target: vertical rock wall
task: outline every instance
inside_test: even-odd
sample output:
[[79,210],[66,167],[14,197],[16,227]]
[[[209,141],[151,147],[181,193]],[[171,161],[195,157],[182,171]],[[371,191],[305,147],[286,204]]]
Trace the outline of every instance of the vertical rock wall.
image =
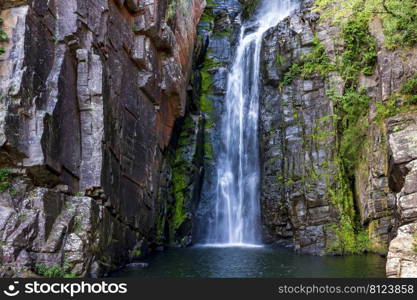
[[[290,238],[301,253],[325,254],[334,241],[334,230],[327,230],[343,221],[343,216],[334,201],[334,191],[341,182],[339,175],[340,163],[338,142],[340,131],[332,120],[336,103],[328,96],[335,92],[344,94],[343,82],[339,73],[331,71],[326,74],[313,73],[306,75],[295,74],[289,81],[288,72],[292,66],[306,60],[317,48],[317,43],[323,45],[328,62],[336,61],[346,46],[340,36],[340,27],[320,18],[319,14],[313,8],[314,1],[305,1],[301,10],[282,22],[265,36],[262,61],[264,66],[263,78],[264,82],[262,102],[261,134],[263,151],[262,206],[266,240],[273,241]],[[353,185],[348,187],[353,196],[355,218],[366,230],[369,239],[368,250],[387,256],[387,277],[417,277],[416,261],[416,199],[415,154],[416,148],[415,107],[406,102],[406,97],[413,97],[412,90],[410,95],[404,95],[403,86],[414,79],[417,69],[416,48],[389,50],[384,45],[385,36],[379,18],[370,18],[369,33],[375,41],[377,54],[373,74],[359,75],[358,86],[370,99],[368,112],[362,122],[365,134],[359,155],[361,159],[353,172]]]
[[320,254],[333,240],[333,232],[327,227],[338,220],[338,212],[330,198],[329,189],[337,183],[337,168],[334,161],[336,146],[333,122],[329,116],[333,115],[333,104],[326,95],[326,79],[317,74],[308,79],[298,78],[285,87],[279,86],[286,72],[291,65],[299,61],[314,48],[314,34],[319,34],[326,29],[315,28],[319,16],[304,8],[289,17],[266,34],[262,54],[264,87],[263,85],[261,124],[261,136],[263,171],[261,201],[266,241],[273,241],[287,239],[294,243],[295,249],[303,253]]
[[48,267],[59,266],[64,272],[82,276],[100,276],[140,255],[154,239],[159,209],[158,190],[162,153],[169,143],[176,119],[185,113],[186,95],[196,34],[195,29],[204,8],[204,1],[196,0],[175,1],[151,0],[29,1],[3,1],[1,15],[8,40],[2,43],[6,52],[0,57],[1,97],[0,134],[2,183],[0,223],[0,245],[1,275],[8,276],[33,271],[42,263]]

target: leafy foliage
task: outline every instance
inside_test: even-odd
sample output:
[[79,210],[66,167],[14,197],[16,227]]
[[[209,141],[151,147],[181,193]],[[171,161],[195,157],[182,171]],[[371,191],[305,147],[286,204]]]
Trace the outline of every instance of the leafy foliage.
[[409,47],[414,46],[417,42],[417,2],[414,0],[390,0],[386,2],[387,14],[384,19],[384,28],[386,36],[386,44],[388,48],[392,49],[396,48],[400,45],[404,47]]
[[[332,230],[334,234],[334,240],[326,249],[328,253],[345,255],[346,254],[360,254],[370,250],[370,244],[367,231],[363,230],[361,226],[355,221],[355,212],[353,194],[349,185],[345,178],[345,173],[342,164],[337,175],[338,179],[336,182],[336,189],[329,189],[331,203],[336,206],[341,214],[338,224],[329,225],[328,229]],[[341,164],[340,159],[337,163]]]
[[74,278],[77,276],[74,274],[65,272],[65,270],[67,266],[62,267],[58,265],[55,265],[51,267],[47,267],[46,265],[42,264],[37,264],[35,268],[35,273],[41,276],[49,278]]
[[390,49],[394,49],[400,47],[411,47],[417,43],[417,2],[414,0],[316,0],[317,10],[323,12],[323,17],[331,20],[336,23],[341,24],[347,23],[353,14],[358,14],[363,18],[368,20],[372,17],[377,16],[382,20],[385,37],[385,46]]
[[417,104],[417,72],[414,76],[405,83],[404,83],[402,87],[401,92],[404,96],[406,96],[408,104]]
[[253,14],[260,1],[261,0],[247,0],[249,1],[245,1],[243,5],[243,18],[246,19],[250,18]]
[[0,169],[0,193],[2,193],[6,191],[10,186],[10,170],[7,168],[4,168]]
[[[7,41],[8,37],[8,35],[6,34],[2,28],[3,24],[3,20],[4,19],[0,18],[0,42],[2,42]],[[4,54],[5,50],[3,47],[0,47],[0,55]]]
[[350,254],[360,254],[365,252],[369,250],[369,239],[367,231],[356,231],[349,220],[345,220],[337,224],[328,227],[335,232],[335,239],[334,243],[329,246],[327,250],[330,253],[334,253],[343,255]]
[[360,73],[369,76],[373,74],[373,69],[377,59],[376,43],[369,33],[368,26],[368,20],[361,16],[355,15],[343,27],[341,36],[344,41],[345,49],[341,55],[341,61],[338,68],[341,74],[348,83],[349,84],[353,84]]
[[[333,67],[330,63],[328,56],[326,55],[324,46],[316,36],[313,40],[314,47],[312,51],[303,57],[301,62],[293,64],[288,71],[284,74],[284,78],[280,84],[281,88],[290,84],[291,84],[294,79],[298,77],[308,78],[315,74],[323,76],[327,75],[331,71]],[[282,61],[281,56],[277,55],[277,64]]]
[[339,137],[339,154],[341,158],[341,163],[345,171],[345,175],[351,180],[353,179],[355,170],[360,159],[360,153],[366,137],[367,127],[366,117],[369,106],[370,99],[364,90],[357,91],[355,88],[349,87],[344,94],[340,95],[331,90],[327,94],[334,102],[337,118],[337,123],[336,124]]
[[392,94],[388,100],[384,102],[377,102],[376,105],[377,121],[380,123],[384,121],[389,118],[401,113],[409,111],[411,109],[416,110],[415,105],[417,105],[417,73],[411,78],[405,82],[399,92]]
[[397,98],[393,95],[385,102],[376,102],[376,107],[377,119],[378,123],[381,123],[387,119],[394,116],[399,112],[399,108],[397,104]]

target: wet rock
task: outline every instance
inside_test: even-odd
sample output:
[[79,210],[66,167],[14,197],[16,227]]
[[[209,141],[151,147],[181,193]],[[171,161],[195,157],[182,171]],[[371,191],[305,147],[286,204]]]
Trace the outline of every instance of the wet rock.
[[388,128],[390,159],[390,187],[396,192],[397,216],[396,220],[398,229],[395,236],[389,244],[389,249],[386,268],[388,277],[417,277],[417,253],[415,248],[416,244],[417,197],[416,188],[416,182],[417,162],[415,154],[415,136],[416,116],[412,113],[400,114],[388,120]]
[[[0,90],[2,97],[0,108],[0,164],[2,168],[19,166],[24,172],[13,175],[13,186],[0,196],[1,274],[7,276],[19,271],[17,265],[33,270],[41,263],[49,267],[57,265],[79,276],[100,276],[130,261],[130,252],[140,240],[154,240],[154,229],[159,212],[157,187],[163,152],[170,141],[175,121],[185,114],[186,90],[196,35],[195,29],[204,8],[204,0],[187,1],[187,15],[178,13],[169,25],[165,22],[165,2],[156,0],[72,1],[1,1],[1,15],[9,38],[1,59]],[[91,197],[77,197],[73,195],[88,195]]]
[[416,241],[417,223],[415,222],[410,224],[402,226],[398,229],[397,236],[392,240],[390,244],[389,251],[387,259],[386,271],[387,277],[392,278],[397,278],[401,277],[410,278],[417,278],[417,253],[415,250]]
[[126,266],[126,268],[132,268],[136,269],[139,268],[145,268],[149,267],[149,264],[148,263],[138,262],[136,263],[131,263]]
[[300,60],[303,54],[310,52],[313,35],[314,21],[307,21],[318,19],[307,9],[298,11],[267,32],[264,41],[261,60],[264,84],[261,107],[261,147],[263,171],[261,181],[261,198],[265,240],[270,241],[293,236],[295,249],[302,253],[320,254],[326,249],[326,236],[322,227],[335,223],[338,216],[337,211],[333,205],[327,192],[328,187],[334,184],[335,164],[332,163],[335,143],[334,136],[330,134],[322,140],[313,137],[319,134],[315,131],[318,127],[321,132],[334,132],[332,121],[320,121],[333,112],[333,103],[326,97],[325,79],[319,76],[303,79],[297,79],[287,86],[280,89],[279,84],[289,67]]

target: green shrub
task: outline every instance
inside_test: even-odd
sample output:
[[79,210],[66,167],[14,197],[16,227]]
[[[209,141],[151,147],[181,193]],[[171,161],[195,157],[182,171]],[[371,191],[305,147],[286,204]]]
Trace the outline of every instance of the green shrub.
[[260,1],[261,0],[247,0],[249,1],[245,1],[243,5],[243,12],[242,14],[244,19],[247,19],[251,17],[254,13]]
[[2,193],[6,191],[10,186],[11,185],[10,180],[10,169],[6,168],[2,168],[1,170],[0,168],[0,193]]
[[66,273],[64,269],[65,269],[65,265],[64,267],[58,266],[60,265],[55,265],[51,267],[48,267],[43,264],[37,264],[35,268],[35,273],[41,276],[49,278],[75,278],[76,276],[75,274],[71,273]]
[[347,218],[342,217],[341,221],[337,224],[332,225],[327,227],[334,232],[335,239],[333,243],[327,247],[326,252],[330,254],[350,255],[354,255],[361,254],[370,250],[370,243],[367,231],[360,229],[356,229],[352,222]]
[[358,15],[369,20],[372,18],[377,17],[382,20],[385,37],[385,46],[389,49],[393,49],[401,47],[413,47],[417,42],[417,2],[414,0],[316,0],[316,9],[321,12],[323,19],[329,20],[338,25],[344,24],[350,20],[352,15]]
[[[2,28],[3,24],[3,20],[4,19],[0,18],[0,42],[2,42],[7,41],[8,37],[8,35],[6,34]],[[4,54],[5,50],[3,47],[0,47],[0,55]]]
[[[291,66],[288,71],[284,73],[283,78],[280,84],[281,88],[288,85],[292,83],[295,78],[300,77],[307,79],[311,77],[316,74],[318,75],[325,76],[333,69],[333,65],[331,64],[329,59],[325,52],[324,46],[316,36],[313,40],[314,47],[312,51],[303,57],[302,58],[300,63],[296,63]],[[277,65],[282,62],[282,58],[278,53],[276,61]]]
[[137,258],[141,257],[142,253],[141,249],[136,249],[132,252],[132,256],[135,258]]
[[404,83],[402,87],[398,93],[392,94],[388,100],[384,102],[377,102],[376,105],[377,121],[380,123],[400,113],[406,112],[415,109],[413,106],[417,104],[417,74],[410,79]]
[[398,48],[399,46],[406,47],[413,47],[417,42],[417,2],[414,0],[385,0],[385,8],[386,13],[383,19],[384,29],[386,37],[386,46],[391,49]]
[[377,48],[376,43],[370,34],[369,31],[368,19],[359,15],[354,15],[342,28],[341,36],[344,42],[344,50],[341,56],[341,62],[339,66],[339,70],[342,76],[349,84],[353,84],[357,79],[359,74],[363,74],[369,76],[373,74],[374,66],[377,60]]
[[400,92],[407,98],[407,104],[409,104],[413,105],[417,104],[417,74],[414,75],[414,76],[405,83],[404,83]]
[[381,123],[387,119],[392,117],[399,113],[399,109],[397,103],[397,96],[393,95],[385,102],[376,102],[376,106],[377,122]]
[[402,86],[401,93],[408,95],[417,95],[417,74],[416,74],[410,79]]

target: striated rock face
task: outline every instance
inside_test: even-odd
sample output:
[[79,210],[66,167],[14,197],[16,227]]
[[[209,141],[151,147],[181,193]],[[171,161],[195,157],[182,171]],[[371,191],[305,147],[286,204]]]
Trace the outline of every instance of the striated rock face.
[[[378,102],[386,103],[395,97],[402,101],[400,96],[396,95],[404,84],[417,73],[417,49],[399,49],[391,52],[383,47],[384,36],[380,21],[376,19],[370,25],[370,29],[378,44],[378,60],[374,77],[366,80],[362,79],[361,84],[368,88],[368,93],[375,102],[371,107],[369,120],[371,124],[368,135],[368,147],[367,160],[368,176],[358,180],[358,202],[361,208],[361,215],[366,225],[368,217],[369,222],[368,226],[371,240],[376,251],[387,253],[387,277],[417,277],[416,229],[415,224],[417,220],[416,168],[415,164],[417,147],[416,124],[417,114],[411,106],[408,113],[399,113],[380,124],[375,124],[377,109],[374,105]],[[400,107],[408,104],[399,102]],[[407,60],[402,59],[407,56]]]
[[329,187],[334,185],[337,178],[337,170],[333,160],[336,144],[333,123],[330,117],[333,113],[333,105],[326,95],[326,79],[318,75],[307,79],[298,78],[285,87],[278,87],[290,65],[297,62],[314,47],[313,40],[315,34],[324,35],[329,28],[315,28],[318,15],[303,8],[285,20],[266,34],[262,54],[262,62],[264,66],[263,78],[264,82],[262,99],[261,128],[261,137],[263,169],[261,202],[266,241],[292,238],[296,250],[302,253],[320,254],[333,240],[333,232],[327,227],[338,219],[338,212],[330,201]]
[[[328,229],[342,221],[343,217],[332,199],[335,189],[340,183],[339,170],[338,128],[334,127],[332,116],[335,112],[335,105],[328,95],[336,91],[343,95],[345,87],[339,70],[331,70],[326,76],[315,73],[302,76],[295,74],[288,83],[288,71],[293,65],[303,61],[316,49],[317,42],[323,45],[324,51],[330,62],[335,61],[345,47],[340,37],[340,28],[320,18],[319,14],[311,10],[313,1],[305,1],[301,10],[282,22],[265,36],[262,60],[264,81],[262,101],[261,133],[263,160],[262,191],[262,211],[266,240],[271,242],[288,238],[294,243],[295,249],[302,253],[322,254],[333,244],[335,231]],[[405,83],[417,73],[417,53],[415,49],[387,50],[384,46],[384,34],[380,20],[376,18],[369,23],[369,31],[376,43],[377,55],[373,75],[359,75],[358,85],[370,100],[368,113],[362,121],[366,129],[360,153],[361,158],[353,173],[353,185],[348,187],[353,196],[355,217],[368,232],[369,250],[388,256],[387,263],[387,277],[417,277],[416,260],[416,222],[417,218],[416,175],[416,109],[405,102],[401,90]],[[381,120],[381,106],[388,110],[389,105],[397,107],[388,112],[390,116]]]
[[388,277],[417,277],[417,181],[417,138],[416,134],[417,126],[417,113],[409,113],[396,116],[388,120],[387,124],[389,140],[390,158],[390,185],[396,194],[397,214],[398,230],[396,236],[390,243],[386,270]]
[[170,140],[176,119],[185,113],[187,85],[196,35],[195,29],[205,5],[204,0],[169,2],[158,0],[136,1],[79,1],[81,0],[29,1],[2,1],[1,17],[4,21],[3,28],[8,35],[8,41],[2,42],[5,52],[0,58],[0,91],[1,95],[0,120],[0,162],[4,172],[5,188],[0,197],[0,245],[1,275],[8,276],[35,269],[36,265],[61,266],[67,272],[85,276],[98,276],[128,262],[154,240],[155,226],[159,211],[158,186],[163,152]]
[[[219,148],[217,127],[223,110],[229,68],[241,22],[241,13],[248,17],[258,0],[212,0],[207,3],[203,0],[168,1],[164,0],[5,0],[0,2],[2,27],[8,37],[0,46],[4,51],[0,60],[0,277],[43,275],[41,266],[54,267],[63,275],[100,277],[162,245],[186,246],[199,241],[214,210],[216,173],[214,164]],[[369,24],[369,33],[375,41],[377,54],[373,75],[359,75],[357,86],[369,99],[369,108],[360,120],[364,126],[363,146],[358,154],[361,158],[346,182],[340,154],[340,128],[334,119],[338,108],[330,94],[334,92],[343,95],[347,87],[341,70],[333,69],[327,73],[295,74],[289,80],[287,76],[292,66],[302,63],[321,44],[328,63],[334,63],[346,47],[340,37],[341,28],[322,19],[312,8],[314,1],[305,0],[301,8],[265,35],[262,54],[262,85],[260,135],[262,160],[261,199],[264,242],[289,241],[299,253],[325,255],[340,237],[346,212],[344,206],[348,206],[351,220],[369,239],[369,250],[387,256],[387,277],[417,277],[417,115],[415,107],[406,103],[400,89],[417,71],[417,52],[415,48],[391,51],[384,47],[384,35],[380,20],[374,18]],[[381,119],[381,107],[394,110]]]

